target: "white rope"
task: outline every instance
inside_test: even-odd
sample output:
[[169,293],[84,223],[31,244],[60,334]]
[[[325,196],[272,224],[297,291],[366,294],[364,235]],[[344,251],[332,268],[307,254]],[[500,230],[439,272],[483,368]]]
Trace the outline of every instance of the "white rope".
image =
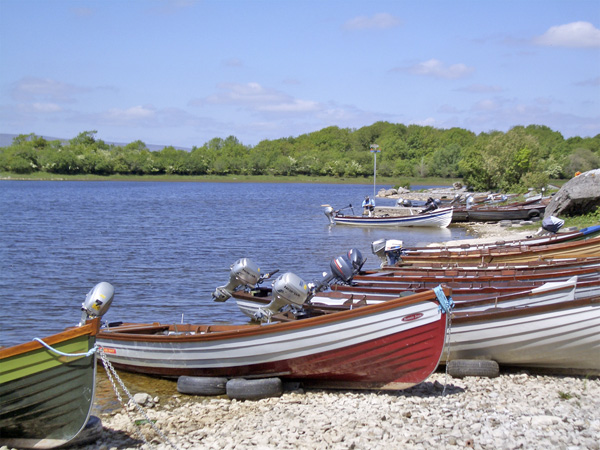
[[38,338],[33,338],[34,341],[38,342],[51,351],[59,355],[69,357],[88,357],[94,355],[98,350],[98,348],[95,344],[88,352],[84,353],[65,353],[54,348],[49,345],[42,340]]

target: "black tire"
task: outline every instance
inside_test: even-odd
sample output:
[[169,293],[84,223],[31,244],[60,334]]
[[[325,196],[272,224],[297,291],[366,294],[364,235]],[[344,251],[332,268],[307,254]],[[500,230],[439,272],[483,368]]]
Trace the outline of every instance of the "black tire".
[[232,379],[227,382],[226,389],[227,396],[231,399],[242,400],[256,400],[264,398],[281,396],[283,392],[282,382],[280,378],[246,379],[238,378],[240,379]]
[[540,211],[536,209],[533,209],[529,211],[528,214],[529,219],[531,219],[535,217],[539,217],[540,215]]
[[492,360],[450,360],[447,369],[450,375],[455,378],[461,378],[471,376],[493,378],[499,376],[499,366],[497,362]]
[[85,426],[82,430],[74,439],[61,448],[67,448],[75,446],[81,446],[88,445],[96,441],[102,437],[103,428],[102,424],[101,419],[96,416],[91,415],[88,420]]
[[224,395],[226,391],[227,378],[223,377],[205,377],[179,376],[177,384],[177,391],[181,393],[190,395],[211,396]]

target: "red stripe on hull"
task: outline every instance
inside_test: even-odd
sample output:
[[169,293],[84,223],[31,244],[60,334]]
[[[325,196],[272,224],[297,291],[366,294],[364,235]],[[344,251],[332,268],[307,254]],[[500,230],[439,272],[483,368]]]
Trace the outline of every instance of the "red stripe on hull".
[[305,380],[319,380],[333,382],[358,382],[372,387],[389,383],[402,383],[417,384],[426,379],[437,367],[444,347],[446,322],[444,314],[440,320],[419,327],[351,346],[307,356],[258,364],[233,367],[213,368],[196,368],[187,366],[175,367],[143,367],[113,362],[114,367],[129,371],[153,375],[176,377],[183,375],[194,376],[257,377],[277,376],[288,379]]

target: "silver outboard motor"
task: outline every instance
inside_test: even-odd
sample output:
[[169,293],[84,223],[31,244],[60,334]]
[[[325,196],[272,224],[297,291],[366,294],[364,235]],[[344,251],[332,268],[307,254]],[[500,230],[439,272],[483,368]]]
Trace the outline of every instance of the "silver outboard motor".
[[243,285],[254,285],[260,280],[260,269],[253,261],[248,258],[241,258],[234,263],[230,268],[230,278],[228,284],[224,286],[217,287],[212,295],[214,301],[219,302],[223,302],[227,300],[235,289]]
[[324,213],[327,217],[331,225],[335,225],[335,222],[333,218],[334,212],[334,208],[329,205],[328,204],[325,208]]
[[89,291],[81,307],[82,313],[79,325],[80,326],[84,325],[87,320],[92,318],[101,317],[108,311],[113,300],[115,291],[113,286],[107,282],[100,282]]
[[401,258],[403,242],[400,240],[394,240],[378,239],[380,240],[373,241],[371,245],[372,249],[372,253],[376,255],[381,261],[380,267],[388,266],[396,264]]
[[256,320],[269,322],[272,315],[277,313],[284,307],[289,305],[293,307],[301,307],[308,297],[309,293],[308,285],[299,277],[291,272],[287,272],[276,279],[272,288],[272,301],[265,307],[260,309],[253,314]]

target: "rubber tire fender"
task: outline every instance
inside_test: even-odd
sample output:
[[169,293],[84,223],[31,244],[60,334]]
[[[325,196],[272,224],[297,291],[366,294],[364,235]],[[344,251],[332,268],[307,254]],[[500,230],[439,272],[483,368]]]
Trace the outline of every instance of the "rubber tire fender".
[[499,366],[497,362],[493,360],[478,360],[458,359],[449,361],[447,368],[448,374],[455,378],[461,378],[471,376],[493,378],[499,376]]
[[530,218],[530,219],[535,217],[539,217],[540,215],[540,211],[537,209],[533,209],[528,212],[528,218]]
[[243,400],[256,400],[264,398],[281,396],[283,392],[283,385],[281,379],[276,377],[271,378],[253,379],[234,378],[228,381],[226,385],[226,391],[227,395],[230,399]]
[[179,393],[191,395],[210,396],[225,395],[226,391],[226,384],[228,380],[226,377],[205,377],[179,376],[177,383],[177,390]]

